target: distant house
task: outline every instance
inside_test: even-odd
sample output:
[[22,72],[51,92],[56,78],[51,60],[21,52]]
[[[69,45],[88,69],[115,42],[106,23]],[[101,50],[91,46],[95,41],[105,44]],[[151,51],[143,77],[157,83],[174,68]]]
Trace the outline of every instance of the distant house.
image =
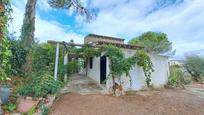
[[184,64],[184,60],[170,60],[169,63],[170,66],[177,65],[179,65],[180,66]]
[[[105,84],[107,88],[111,88],[109,87],[112,86],[112,82],[109,78],[106,82],[102,82],[107,79],[110,71],[109,68],[109,59],[105,56],[103,55],[104,53],[99,57],[92,57],[88,60],[87,69],[87,76],[93,79],[99,83],[101,84]],[[97,35],[93,34],[90,34],[85,37],[84,42],[87,43],[91,43],[96,45],[111,44],[115,45],[120,48],[121,48],[126,57],[129,57],[134,55],[137,50],[141,48],[141,47],[133,45],[129,45],[124,43],[124,39],[106,36]],[[155,54],[149,54],[153,63],[154,67],[154,71],[152,74],[152,83],[154,87],[159,87],[163,86],[167,82],[169,74],[169,70],[168,57],[162,56]],[[140,68],[136,64],[130,72],[130,74],[132,81],[132,85],[130,85],[130,79],[124,75],[122,78],[123,87],[127,90],[129,89],[136,90],[140,90],[146,87],[145,78],[142,68]]]

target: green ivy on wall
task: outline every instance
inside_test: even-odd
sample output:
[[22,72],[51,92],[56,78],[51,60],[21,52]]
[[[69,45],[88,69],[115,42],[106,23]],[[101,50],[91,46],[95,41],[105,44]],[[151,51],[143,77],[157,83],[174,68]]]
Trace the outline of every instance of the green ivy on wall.
[[[137,51],[135,55],[131,57],[127,58],[126,59],[121,49],[115,46],[111,45],[104,45],[103,47],[105,50],[105,55],[110,59],[110,63],[109,68],[110,66],[110,72],[109,76],[111,76],[113,80],[113,87],[115,87],[115,79],[116,77],[120,79],[123,74],[125,74],[131,79],[129,72],[135,64],[136,64],[142,68],[144,72],[145,78],[146,83],[149,88],[151,81],[151,73],[154,71],[153,66],[153,65],[150,58],[145,51]],[[115,91],[114,92],[115,94]]]
[[139,51],[132,57],[134,57],[136,62],[138,66],[142,67],[144,74],[146,78],[145,79],[146,85],[149,87],[151,84],[151,73],[154,71],[152,62],[150,58],[145,51]]
[[9,50],[10,42],[8,40],[8,28],[7,30],[8,25],[7,24],[10,18],[10,14],[12,10],[11,8],[10,1],[11,0],[1,0],[0,3],[0,17],[1,15],[0,22],[0,81],[5,80],[9,79],[8,78],[8,76],[10,68],[9,59],[11,55],[11,51]]

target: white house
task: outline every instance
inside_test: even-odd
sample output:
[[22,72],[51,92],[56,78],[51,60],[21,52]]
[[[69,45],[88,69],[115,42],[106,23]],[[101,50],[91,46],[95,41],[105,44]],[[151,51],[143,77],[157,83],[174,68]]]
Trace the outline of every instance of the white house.
[[[109,72],[109,59],[105,56],[103,56],[103,52],[100,57],[92,57],[88,60],[87,69],[87,76],[93,79],[99,83],[101,84],[105,84],[108,89],[112,84],[111,79],[109,79],[105,82],[103,82],[104,80],[108,78]],[[152,80],[151,84],[152,83],[154,87],[161,87],[166,84],[169,74],[169,70],[168,57],[162,56],[155,54],[149,54],[153,63],[154,68],[154,72],[151,74]],[[117,46],[118,47],[122,48],[123,52],[127,58],[128,57],[133,56],[137,50],[137,49],[141,48],[139,46],[129,45],[124,43],[124,39],[112,37],[98,35],[92,34],[90,34],[85,37],[84,42],[87,43],[91,43],[97,45],[109,44],[113,44]],[[142,68],[140,68],[136,64],[130,72],[130,75],[132,80],[132,84],[130,86],[130,79],[124,75],[122,78],[123,88],[126,90],[130,89],[135,90],[140,90],[146,87],[145,78]]]

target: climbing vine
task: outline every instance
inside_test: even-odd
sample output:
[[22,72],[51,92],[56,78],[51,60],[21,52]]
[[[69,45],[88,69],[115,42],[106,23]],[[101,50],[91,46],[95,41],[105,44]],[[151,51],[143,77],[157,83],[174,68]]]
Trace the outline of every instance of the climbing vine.
[[133,56],[136,61],[137,65],[141,67],[142,67],[144,74],[146,78],[145,79],[146,85],[149,87],[151,83],[151,73],[154,71],[152,62],[150,58],[146,53],[147,52],[141,51],[139,51]]
[[1,0],[0,3],[0,18],[1,16],[0,21],[0,81],[3,80],[4,80],[8,79],[8,75],[10,67],[9,60],[10,55],[11,57],[11,51],[9,50],[9,46],[10,44],[8,40],[8,28],[7,30],[8,25],[9,24],[7,24],[10,19],[10,14],[12,10],[11,8],[10,1],[11,0],[3,0],[3,1]]
[[[101,55],[101,50],[98,48],[94,48],[92,47],[87,44],[85,44],[82,48],[76,49],[76,48],[71,51],[76,52],[77,55],[83,58],[85,58],[83,59],[87,61],[85,62],[88,62],[88,59],[91,57],[95,57],[96,56],[97,57]],[[86,75],[87,73],[88,70],[87,69],[87,63],[85,63],[86,71]]]
[[[117,84],[115,81],[115,78],[118,77],[120,79],[123,74],[127,74],[125,75],[131,78],[129,72],[135,64],[136,64],[141,67],[142,67],[143,70],[146,78],[145,80],[148,87],[150,86],[151,80],[151,74],[154,70],[153,69],[153,65],[150,58],[146,53],[147,52],[141,51],[137,51],[135,55],[131,57],[127,58],[126,59],[121,49],[116,47],[117,46],[109,45],[105,45],[104,44],[103,49],[105,49],[105,53],[104,55],[108,57],[110,59],[110,63],[109,68],[110,66],[110,72],[109,76],[111,76],[113,81],[113,91],[115,94],[115,88]],[[120,87],[122,87],[121,84],[120,82]]]

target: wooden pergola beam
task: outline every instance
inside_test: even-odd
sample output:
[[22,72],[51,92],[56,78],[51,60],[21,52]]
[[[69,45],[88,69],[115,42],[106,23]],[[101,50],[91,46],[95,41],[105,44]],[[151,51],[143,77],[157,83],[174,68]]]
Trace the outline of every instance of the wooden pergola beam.
[[65,45],[63,44],[70,46],[78,46],[83,47],[85,45],[83,44],[74,43],[70,42],[58,41],[48,40],[47,42],[51,44],[59,44],[57,43],[61,44]]

